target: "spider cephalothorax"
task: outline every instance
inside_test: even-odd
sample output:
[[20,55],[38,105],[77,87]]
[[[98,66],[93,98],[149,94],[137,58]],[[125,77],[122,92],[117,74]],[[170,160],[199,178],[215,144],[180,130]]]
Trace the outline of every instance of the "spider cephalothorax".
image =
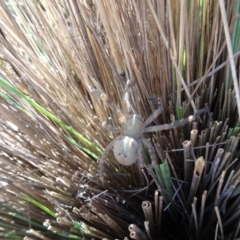
[[144,119],[139,115],[133,114],[135,115],[128,116],[123,126],[123,134],[125,134],[127,136],[134,138],[136,138],[142,135],[144,131],[145,128],[144,123]]
[[[133,112],[133,114],[123,118],[124,122],[121,127],[116,128],[109,125],[107,120],[103,124],[104,127],[110,131],[115,132],[120,132],[120,135],[118,136],[107,145],[103,154],[100,159],[100,173],[102,173],[104,169],[103,166],[106,158],[109,151],[113,148],[113,152],[116,159],[120,164],[127,166],[131,165],[137,161],[138,161],[139,167],[142,168],[146,165],[143,160],[142,149],[143,144],[148,150],[153,148],[149,141],[144,138],[143,134],[147,132],[152,132],[165,130],[175,128],[179,126],[183,125],[192,120],[193,120],[196,115],[200,115],[201,113],[206,112],[206,109],[202,109],[197,111],[194,115],[184,119],[174,122],[170,124],[166,124],[148,127],[147,126],[157,118],[162,110],[160,103],[159,106],[145,121],[139,114],[137,114],[135,109],[131,103],[128,97],[124,99],[130,107]],[[125,94],[127,94],[129,87],[126,87]],[[109,107],[113,108],[112,103]],[[98,96],[104,93],[99,94],[98,90]]]

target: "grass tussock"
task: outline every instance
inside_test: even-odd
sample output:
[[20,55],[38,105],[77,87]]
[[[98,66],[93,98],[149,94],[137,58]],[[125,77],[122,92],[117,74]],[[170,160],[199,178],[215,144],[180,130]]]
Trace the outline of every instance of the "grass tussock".
[[[24,1],[0,0],[0,122],[0,178],[1,182],[0,205],[0,239],[174,239],[240,239],[240,188],[239,137],[240,127],[238,123],[240,110],[239,89],[239,19],[240,5],[239,1],[210,0],[206,1],[102,1],[65,1],[61,0],[43,1],[28,0]],[[146,119],[158,108],[164,110],[149,126],[170,124],[198,113],[199,109],[206,109],[192,121],[168,130],[144,133],[145,143],[141,148],[143,158],[141,167],[136,163],[127,167],[118,163],[111,150],[107,155],[101,168],[98,161],[107,145],[120,134],[108,131],[102,124],[107,118],[110,124],[115,127],[122,125],[126,116],[132,113],[128,101],[139,115]],[[127,95],[125,89],[130,78],[132,84]]]

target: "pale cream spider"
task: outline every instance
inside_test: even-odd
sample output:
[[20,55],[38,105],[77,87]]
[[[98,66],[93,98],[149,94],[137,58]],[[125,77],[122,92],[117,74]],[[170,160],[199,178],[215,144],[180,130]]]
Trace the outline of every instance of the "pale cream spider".
[[153,148],[149,141],[144,138],[143,134],[149,132],[153,132],[166,130],[178,127],[185,124],[190,121],[194,120],[196,116],[201,114],[207,111],[206,109],[201,109],[197,111],[194,115],[192,115],[187,118],[174,122],[170,124],[165,124],[154,126],[146,127],[157,118],[162,111],[161,107],[156,109],[145,121],[139,114],[137,114],[135,109],[129,98],[128,93],[129,89],[131,86],[130,82],[128,82],[125,89],[124,98],[127,104],[131,109],[133,113],[129,116],[125,117],[118,108],[111,103],[106,101],[106,97],[103,93],[95,89],[91,91],[96,94],[107,102],[107,105],[123,117],[123,123],[121,127],[116,128],[108,124],[107,119],[102,125],[108,130],[112,132],[120,132],[120,135],[118,136],[107,145],[104,152],[99,160],[100,168],[100,174],[104,173],[103,172],[103,166],[106,158],[109,151],[113,148],[113,152],[116,159],[119,163],[125,166],[131,165],[138,160],[139,167],[141,168],[145,167],[145,163],[141,160],[143,159],[142,152],[142,145],[149,149],[149,148]]

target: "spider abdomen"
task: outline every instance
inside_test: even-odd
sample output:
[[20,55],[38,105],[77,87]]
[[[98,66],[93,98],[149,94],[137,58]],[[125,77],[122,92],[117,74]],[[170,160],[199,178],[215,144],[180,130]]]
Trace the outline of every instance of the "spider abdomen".
[[135,114],[131,116],[130,116],[127,118],[123,127],[123,131],[124,135],[134,138],[136,138],[142,135],[144,131],[144,121],[142,117],[139,115]]
[[119,163],[123,165],[128,166],[132,164],[137,161],[138,148],[138,144],[137,140],[131,137],[126,136],[122,136],[114,143],[113,152],[116,159]]

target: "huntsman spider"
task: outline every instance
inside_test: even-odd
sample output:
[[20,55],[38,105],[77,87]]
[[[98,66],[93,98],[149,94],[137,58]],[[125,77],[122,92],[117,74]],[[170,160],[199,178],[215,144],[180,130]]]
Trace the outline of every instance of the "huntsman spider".
[[132,110],[133,114],[129,114],[125,117],[121,110],[107,99],[106,95],[100,91],[95,89],[91,89],[92,92],[97,95],[105,102],[107,106],[113,109],[123,120],[122,126],[115,128],[117,127],[110,126],[107,119],[102,125],[108,130],[112,132],[119,132],[120,134],[106,146],[104,152],[99,160],[100,168],[100,174],[104,173],[103,172],[103,166],[108,153],[112,148],[115,157],[117,161],[121,164],[125,166],[129,166],[138,161],[140,169],[146,166],[143,161],[144,157],[142,155],[142,145],[144,145],[147,149],[154,148],[148,140],[143,137],[144,133],[154,132],[159,131],[167,130],[179,127],[193,120],[202,113],[207,111],[206,108],[198,110],[195,114],[181,120],[173,122],[169,124],[165,124],[154,126],[147,126],[151,123],[157,118],[162,111],[161,107],[158,108],[144,121],[143,117],[138,114],[135,109],[129,98],[128,93],[131,86],[129,80],[126,86],[124,95],[124,99],[131,110]]

